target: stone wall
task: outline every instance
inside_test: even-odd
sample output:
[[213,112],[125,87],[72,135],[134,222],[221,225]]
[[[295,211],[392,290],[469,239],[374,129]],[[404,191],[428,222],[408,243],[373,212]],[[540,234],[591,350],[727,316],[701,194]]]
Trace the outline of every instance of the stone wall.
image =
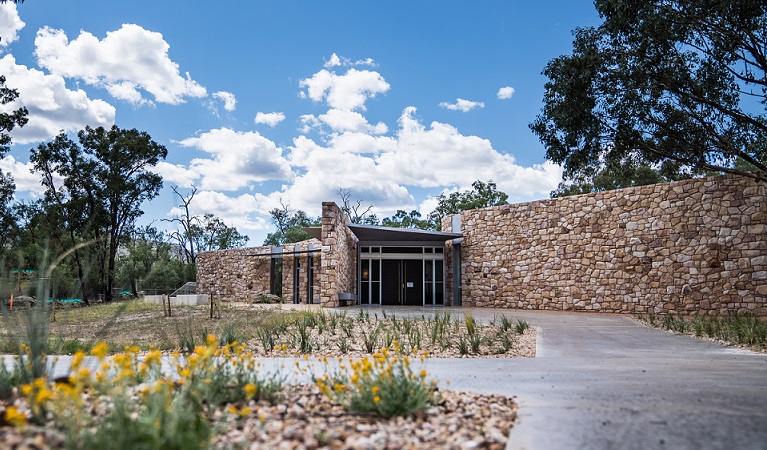
[[657,313],[725,315],[733,313],[767,315],[767,201],[764,184],[747,178],[730,175],[633,188],[461,212],[463,290],[462,299],[465,306],[506,307],[530,309],[632,313]]
[[338,293],[356,293],[356,263],[357,239],[346,225],[346,217],[339,207],[333,202],[322,202],[322,247],[320,273],[320,298],[323,307],[334,307],[339,306]]
[[270,293],[271,246],[203,252],[197,255],[197,294],[213,294],[223,301],[234,301],[253,302],[261,295]]

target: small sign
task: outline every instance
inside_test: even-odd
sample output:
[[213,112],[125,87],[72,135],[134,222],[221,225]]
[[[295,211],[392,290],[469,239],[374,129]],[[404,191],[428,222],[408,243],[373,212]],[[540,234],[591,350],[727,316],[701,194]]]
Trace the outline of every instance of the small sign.
[[407,282],[406,284],[407,288],[412,288],[414,287],[414,283],[412,282]]

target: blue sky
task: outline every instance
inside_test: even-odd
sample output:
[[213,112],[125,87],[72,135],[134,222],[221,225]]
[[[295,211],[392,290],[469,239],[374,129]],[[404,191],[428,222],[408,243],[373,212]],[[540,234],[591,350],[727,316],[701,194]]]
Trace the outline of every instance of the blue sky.
[[192,1],[90,1],[30,0],[20,5],[0,6],[0,71],[21,96],[5,110],[24,104],[30,110],[29,125],[13,133],[14,145],[0,168],[15,175],[18,198],[33,198],[42,194],[37,177],[29,172],[29,150],[64,129],[71,133],[90,125],[142,129],[168,148],[168,159],[155,169],[164,177],[166,187],[158,198],[145,205],[143,223],[174,216],[177,202],[169,186],[198,187],[192,212],[215,214],[251,237],[251,244],[260,244],[269,230],[268,211],[282,203],[318,216],[322,200],[337,200],[337,189],[348,189],[383,218],[399,209],[431,211],[440,192],[469,188],[472,181],[493,179],[513,202],[545,198],[561,179],[561,168],[545,161],[545,150],[527,126],[540,111],[545,79],[540,73],[548,61],[571,50],[572,29],[600,22],[591,1],[451,1],[327,2],[305,1],[238,1],[219,3]]

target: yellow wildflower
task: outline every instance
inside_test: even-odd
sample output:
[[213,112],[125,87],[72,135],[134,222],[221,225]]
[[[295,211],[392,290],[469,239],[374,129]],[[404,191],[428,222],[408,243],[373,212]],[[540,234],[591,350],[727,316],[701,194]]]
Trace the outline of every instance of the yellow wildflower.
[[95,346],[91,351],[91,354],[96,357],[100,359],[104,359],[107,355],[109,351],[108,345],[104,342],[101,342]]
[[381,398],[380,397],[376,395],[377,396],[374,396],[373,401],[376,405],[377,404],[381,401]]
[[27,420],[26,415],[22,413],[14,406],[9,406],[5,412],[5,421],[15,426],[21,426],[25,424]]
[[373,395],[377,395],[379,391],[379,387],[376,385],[374,385],[371,389]]
[[246,385],[244,389],[248,399],[252,399],[257,394],[258,388],[257,386],[251,383],[246,384]]
[[74,355],[73,360],[71,366],[71,368],[73,371],[77,369],[80,365],[81,364],[84,357],[84,352],[80,350],[78,350]]

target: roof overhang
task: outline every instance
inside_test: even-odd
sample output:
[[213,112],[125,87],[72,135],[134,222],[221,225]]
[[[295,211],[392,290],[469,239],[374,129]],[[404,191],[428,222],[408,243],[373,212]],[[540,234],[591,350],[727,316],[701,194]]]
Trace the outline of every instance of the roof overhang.
[[[347,224],[347,227],[355,234],[361,245],[369,242],[382,243],[390,242],[397,245],[416,245],[420,243],[428,243],[433,244],[438,242],[441,246],[446,241],[461,238],[462,234],[410,228],[398,228],[356,224]],[[321,240],[321,227],[312,227],[302,229],[315,238]]]

